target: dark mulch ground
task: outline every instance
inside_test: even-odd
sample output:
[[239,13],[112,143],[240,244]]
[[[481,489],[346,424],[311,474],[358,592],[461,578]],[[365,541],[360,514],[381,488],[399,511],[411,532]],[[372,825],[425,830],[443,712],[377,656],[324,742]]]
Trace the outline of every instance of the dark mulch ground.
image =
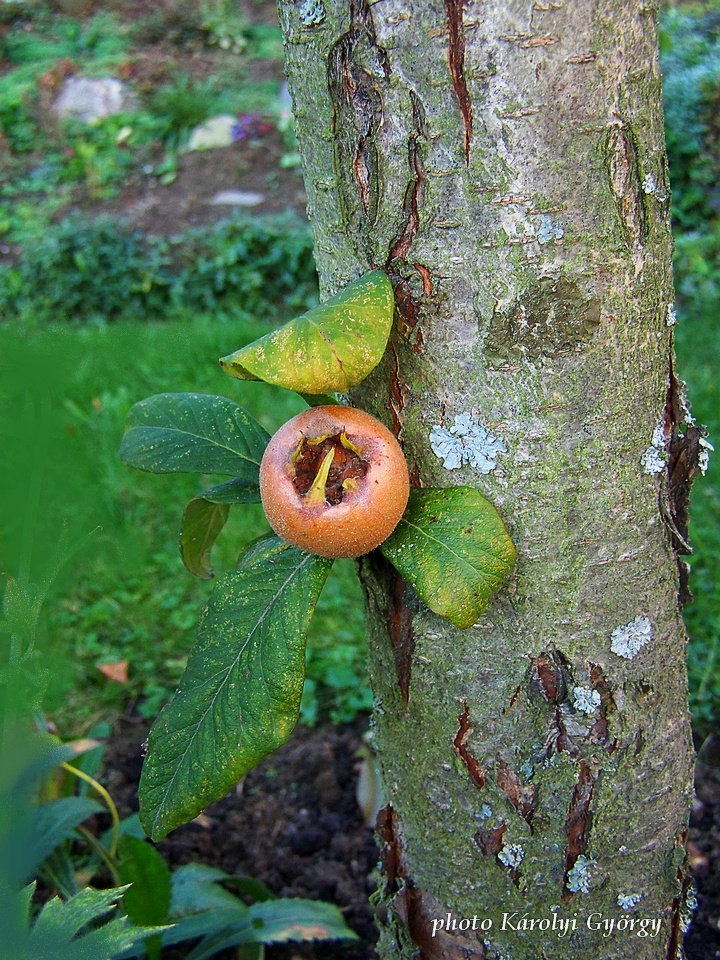
[[[359,942],[332,942],[280,945],[267,948],[267,960],[291,960],[310,957],[319,960],[370,960],[376,956],[373,948],[377,935],[368,898],[376,886],[371,876],[379,859],[371,828],[365,827],[356,797],[358,750],[361,744],[362,723],[347,727],[308,728],[298,725],[290,741],[246,776],[240,788],[206,810],[196,821],[178,829],[157,846],[172,868],[193,860],[263,881],[278,895],[331,901],[340,907],[348,924],[360,936]],[[107,785],[123,817],[137,810],[137,787],[142,761],[142,742],[147,733],[147,726],[121,721],[106,753]]]
[[[327,900],[336,903],[361,939],[358,943],[324,942],[270,947],[267,960],[374,960],[377,934],[368,897],[376,887],[373,876],[379,858],[371,830],[363,825],[356,797],[358,761],[356,756],[364,726],[358,722],[354,726],[311,729],[299,725],[288,743],[247,775],[240,789],[209,808],[198,820],[173,832],[158,848],[173,868],[194,859],[230,872],[260,879],[279,895]],[[700,904],[685,943],[687,960],[717,960],[720,951],[720,768],[698,762],[696,787],[697,799],[689,833],[689,853]],[[145,724],[125,719],[120,722],[106,754],[107,784],[124,817],[137,809],[137,787],[142,761],[142,743],[147,731]]]
[[696,770],[696,800],[689,831],[688,851],[698,895],[699,907],[685,941],[687,960],[718,960],[720,956],[720,765],[716,765],[715,759],[720,760],[720,751],[712,763],[698,762]]

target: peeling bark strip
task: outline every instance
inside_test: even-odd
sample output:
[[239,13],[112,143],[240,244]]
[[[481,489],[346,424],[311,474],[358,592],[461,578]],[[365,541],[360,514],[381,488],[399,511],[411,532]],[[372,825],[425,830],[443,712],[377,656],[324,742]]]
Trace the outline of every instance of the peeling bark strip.
[[445,0],[449,38],[449,65],[455,92],[462,118],[464,129],[465,162],[469,165],[472,134],[472,103],[468,92],[464,74],[465,38],[463,20],[464,0]]
[[567,686],[566,673],[568,669],[568,663],[553,644],[549,644],[547,651],[534,658],[531,664],[529,684],[529,694],[539,695],[547,702],[556,706],[567,699]]
[[610,186],[627,246],[634,247],[642,243],[646,237],[646,227],[642,188],[636,144],[629,126],[622,122],[609,126],[606,142],[606,158]]
[[609,733],[608,716],[617,709],[610,688],[599,665],[590,663],[590,678],[593,689],[599,693],[601,700],[600,715],[591,728],[590,733],[591,741],[605,747],[608,753],[613,753],[617,745],[617,741],[608,742]]
[[685,929],[685,924],[692,915],[692,911],[688,907],[688,900],[691,894],[692,884],[692,876],[679,870],[678,877],[682,884],[679,896],[673,898],[671,906],[670,931],[666,954],[666,960],[681,960],[684,956],[682,946]]
[[495,771],[497,784],[506,795],[516,810],[530,826],[532,834],[532,820],[535,810],[535,788],[533,784],[521,784],[517,773],[509,768],[506,762],[497,756],[495,766]]
[[399,836],[399,820],[392,806],[389,804],[379,810],[376,823],[376,835],[379,843],[382,874],[385,880],[385,897],[391,897],[397,893],[406,874],[406,866],[404,862],[402,846]]
[[[337,39],[330,50],[327,63],[327,82],[333,109],[333,131],[338,134],[334,141],[336,166],[340,170],[349,167],[353,172],[357,195],[365,218],[371,223],[376,223],[380,199],[380,189],[378,171],[378,155],[375,138],[382,121],[382,101],[372,75],[360,62],[362,55],[375,57],[386,78],[391,74],[386,51],[378,46],[372,14],[367,0],[350,0],[350,25],[348,31]],[[356,208],[352,198],[343,190],[343,196],[349,214]],[[347,181],[341,177],[338,181],[344,189]]]
[[462,700],[463,710],[458,717],[459,729],[453,741],[454,749],[467,769],[471,778],[478,788],[484,788],[486,780],[486,770],[474,757],[467,748],[466,744],[473,730],[469,720],[469,710],[466,702]]
[[691,423],[684,392],[685,384],[676,378],[672,356],[663,419],[669,457],[666,487],[660,490],[661,506],[677,562],[680,580],[678,598],[680,607],[692,600],[689,584],[689,567],[682,557],[693,553],[689,542],[689,504],[692,485],[700,470],[700,457],[702,450],[702,441],[706,435],[706,430]]
[[412,174],[406,188],[403,200],[403,211],[405,215],[405,222],[399,235],[391,247],[386,267],[395,259],[406,260],[419,227],[419,209],[422,204],[424,187],[426,177],[419,140],[427,138],[426,122],[424,110],[418,97],[410,90],[413,120],[416,129],[410,136],[408,145],[409,163]]
[[380,848],[382,871],[385,878],[385,896],[402,922],[412,942],[419,948],[418,960],[487,960],[484,942],[475,936],[451,932],[439,926],[439,921],[451,916],[443,905],[425,891],[418,889],[408,873],[400,819],[390,804],[379,810],[376,827]]
[[396,573],[391,594],[391,608],[390,635],[393,651],[397,679],[404,705],[408,706],[409,702],[412,656],[414,651],[415,643],[413,632],[413,610],[405,604],[405,598],[408,590],[406,581]]
[[580,760],[578,779],[574,788],[569,807],[565,825],[565,830],[568,840],[564,864],[564,884],[563,899],[566,903],[575,893],[567,887],[569,874],[580,856],[586,852],[588,845],[592,819],[590,808],[597,774],[594,776],[589,764],[586,760]]
[[502,849],[504,844],[503,837],[507,829],[507,824],[503,823],[496,827],[483,830],[478,830],[475,836],[475,840],[481,851],[484,856],[497,856]]
[[399,358],[394,344],[390,340],[389,347],[390,359],[391,363],[390,374],[390,391],[388,399],[388,408],[393,421],[392,432],[399,442],[403,423],[402,416],[405,404],[405,398],[403,388],[399,376]]

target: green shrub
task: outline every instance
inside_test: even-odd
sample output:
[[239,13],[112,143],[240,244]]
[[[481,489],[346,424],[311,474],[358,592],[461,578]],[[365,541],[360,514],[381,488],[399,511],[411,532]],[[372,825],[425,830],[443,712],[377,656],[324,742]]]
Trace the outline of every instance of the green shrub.
[[230,301],[242,304],[244,310],[250,313],[260,313],[268,303],[285,301],[289,307],[303,309],[315,299],[317,287],[310,229],[292,213],[279,216],[253,219],[239,215],[219,223],[213,229],[203,228],[187,232],[176,242],[175,249],[182,268],[172,289],[173,300],[178,305],[193,305],[202,310],[211,310]]
[[194,80],[187,74],[177,74],[171,82],[161,87],[153,93],[150,99],[150,108],[162,127],[161,134],[171,146],[177,148],[189,135],[193,127],[201,123],[218,110],[218,97],[215,80],[211,77],[203,80]]
[[316,300],[317,284],[309,227],[292,214],[257,219],[239,215],[210,227],[197,228],[172,239],[145,237],[114,218],[89,219],[75,213],[49,229],[39,241],[27,245],[17,267],[0,269],[0,304],[3,318],[21,314],[43,320],[85,322],[123,318],[162,319],[183,313],[228,310],[237,315],[252,312],[267,313],[283,303],[287,309],[304,309]]
[[663,96],[666,124],[666,138],[673,193],[673,216],[677,226],[684,230],[696,229],[716,217],[720,206],[720,156],[717,150],[719,127],[715,118],[720,101],[720,9],[697,18],[673,8],[663,16],[661,30],[661,59],[664,77]]
[[[44,237],[26,251],[18,269],[22,282],[21,292],[14,298],[17,306],[28,306],[42,317],[81,321],[97,317],[111,319],[134,310],[141,311],[150,303],[153,287],[161,283],[165,265],[161,250],[146,244],[140,234],[124,229],[115,221],[108,218],[88,220],[79,215],[71,215],[55,227],[48,230]],[[7,294],[8,279],[17,287],[12,276],[0,275],[0,303],[13,297]]]

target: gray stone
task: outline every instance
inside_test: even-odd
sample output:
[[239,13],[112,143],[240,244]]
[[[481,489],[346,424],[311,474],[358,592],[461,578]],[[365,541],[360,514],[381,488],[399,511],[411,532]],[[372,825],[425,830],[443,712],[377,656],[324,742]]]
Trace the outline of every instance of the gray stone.
[[92,78],[72,76],[66,79],[53,105],[53,112],[60,118],[72,117],[86,123],[92,123],[109,116],[135,108],[138,102],[124,83],[112,77]]
[[214,205],[228,205],[248,207],[256,206],[264,201],[264,195],[257,192],[251,191],[226,190],[220,192],[213,197],[209,202]]

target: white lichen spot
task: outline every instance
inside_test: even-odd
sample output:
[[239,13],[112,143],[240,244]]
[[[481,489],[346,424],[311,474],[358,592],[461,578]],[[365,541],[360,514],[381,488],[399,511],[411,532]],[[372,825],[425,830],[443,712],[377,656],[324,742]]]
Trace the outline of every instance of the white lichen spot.
[[492,809],[488,804],[484,804],[477,815],[477,819],[484,820],[489,819],[492,815]]
[[642,184],[642,189],[646,195],[654,195],[659,202],[664,202],[667,198],[667,194],[660,192],[655,176],[651,173],[648,173],[644,178]]
[[670,327],[674,326],[678,323],[675,303],[669,303],[667,309],[667,314],[666,325]]
[[665,445],[665,423],[661,419],[656,426],[653,432],[651,443],[654,446],[659,449],[663,449]]
[[642,182],[642,186],[643,192],[647,194],[651,194],[656,193],[658,189],[656,180],[652,173],[648,173],[644,178]]
[[433,452],[441,459],[446,470],[457,469],[467,463],[480,473],[486,474],[495,469],[497,456],[501,453],[506,453],[507,449],[503,441],[490,434],[484,426],[472,420],[471,414],[465,412],[455,417],[454,423],[449,431],[442,426],[433,426],[430,435],[430,442]]
[[520,771],[527,780],[533,779],[534,774],[534,768],[532,764],[529,760],[526,760],[520,768]]
[[643,469],[646,474],[655,475],[661,473],[666,469],[667,465],[662,451],[652,444],[645,451],[641,457],[640,462]]
[[306,27],[312,27],[318,25],[324,20],[326,15],[322,0],[301,0],[298,11],[299,18],[302,25]]
[[540,226],[536,235],[538,243],[543,244],[556,240],[560,240],[564,235],[563,229],[558,225],[554,223],[550,217],[546,215],[542,215],[540,219]]
[[643,616],[638,616],[631,622],[616,628],[613,632],[611,638],[611,651],[617,655],[627,659],[632,659],[653,637],[652,625],[649,619]]
[[700,470],[702,475],[704,476],[709,466],[709,453],[714,451],[714,447],[705,438],[700,438],[699,442],[698,467]]
[[590,872],[595,863],[582,855],[580,855],[572,868],[568,873],[567,878],[567,889],[571,892],[588,894],[590,890]]
[[630,911],[639,904],[642,899],[642,894],[620,894],[617,898],[617,902],[618,906],[625,911]]
[[524,852],[522,848],[519,844],[506,844],[498,854],[498,859],[507,866],[513,868],[518,868],[524,859]]
[[601,697],[599,692],[593,689],[581,687],[573,687],[573,694],[574,706],[579,711],[588,714],[595,714],[601,705]]

